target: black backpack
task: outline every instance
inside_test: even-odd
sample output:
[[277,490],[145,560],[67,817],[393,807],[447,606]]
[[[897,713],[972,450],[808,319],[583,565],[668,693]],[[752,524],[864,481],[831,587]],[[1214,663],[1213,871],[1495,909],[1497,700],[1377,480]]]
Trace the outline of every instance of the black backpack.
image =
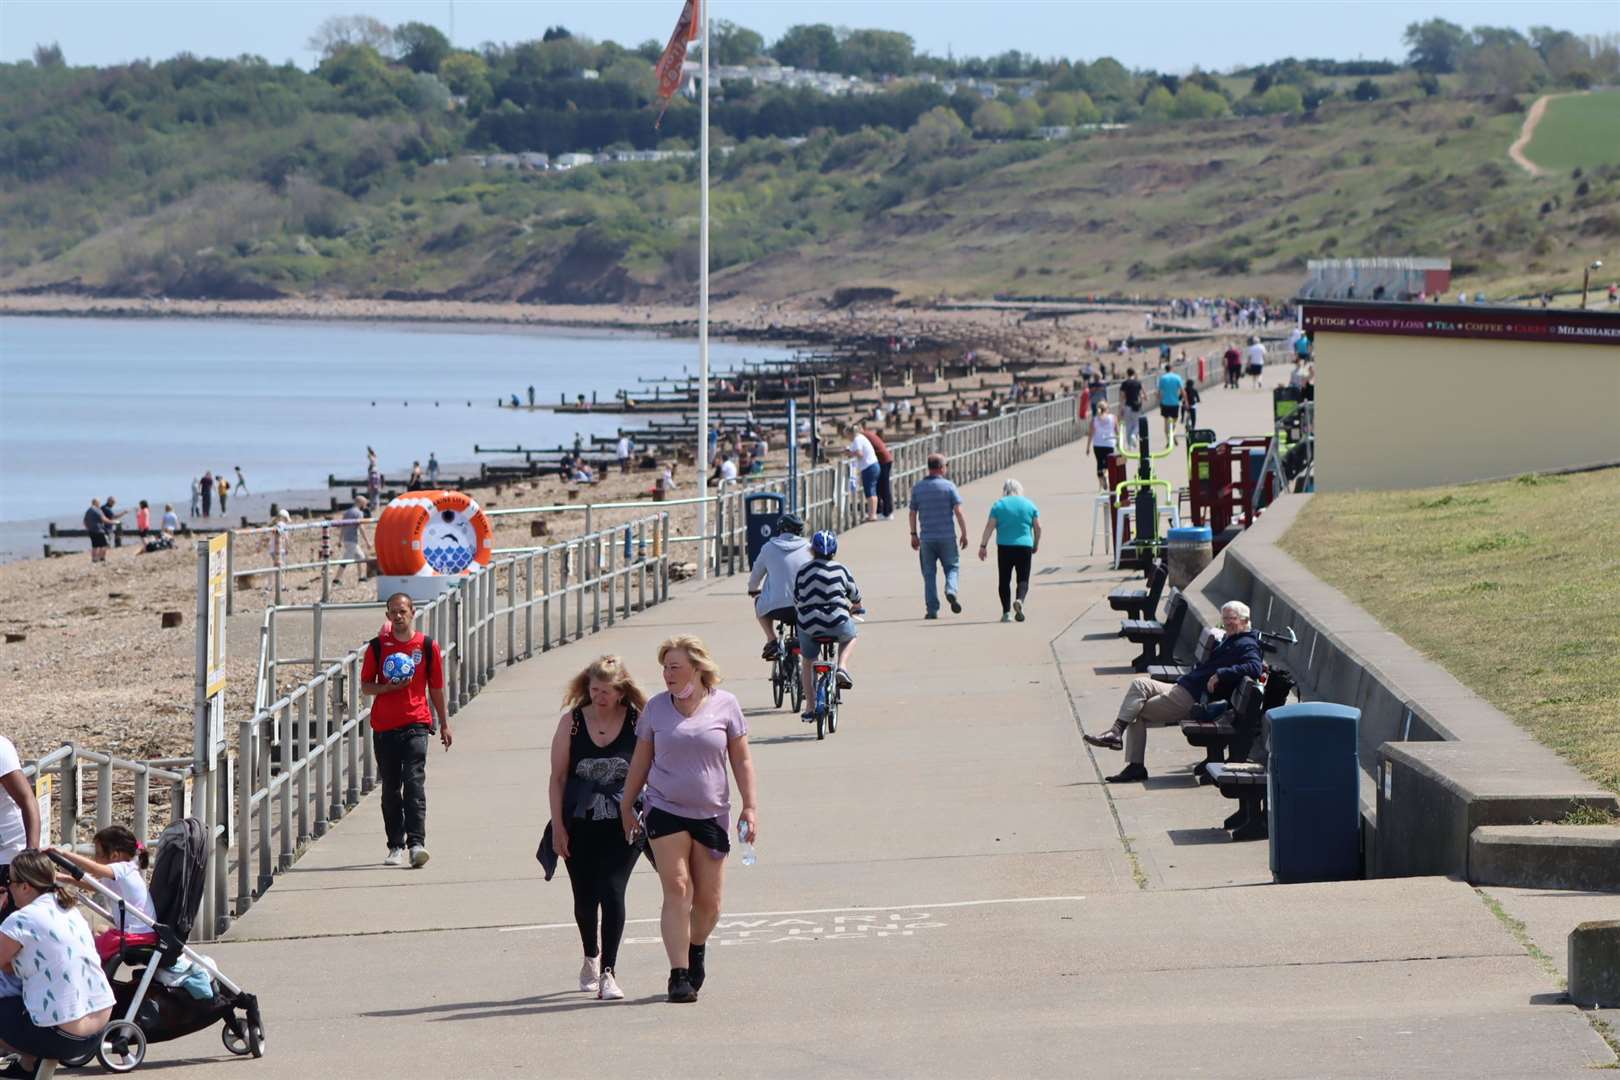
[[208,855],[208,841],[206,827],[198,818],[190,817],[168,826],[159,837],[156,858],[150,882],[150,892],[156,921],[173,932],[174,940],[164,942],[163,964],[172,964],[180,954],[180,945],[187,941],[197,918],[206,882],[205,872]]
[[[431,680],[433,672],[434,656],[433,640],[430,636],[424,635],[424,663],[423,668],[427,681],[427,685],[431,685]],[[369,646],[371,650],[375,669],[379,678],[381,677],[383,660],[383,647],[380,635],[371,639]]]

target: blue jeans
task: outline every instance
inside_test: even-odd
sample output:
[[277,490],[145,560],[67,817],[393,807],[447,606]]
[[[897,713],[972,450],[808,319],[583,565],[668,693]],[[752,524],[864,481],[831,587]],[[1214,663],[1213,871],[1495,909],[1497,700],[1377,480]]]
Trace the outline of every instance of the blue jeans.
[[959,546],[954,538],[937,540],[927,539],[921,540],[919,555],[925,591],[925,606],[927,614],[936,614],[940,604],[936,581],[936,563],[943,567],[945,576],[945,592],[955,595],[958,591],[959,575]]

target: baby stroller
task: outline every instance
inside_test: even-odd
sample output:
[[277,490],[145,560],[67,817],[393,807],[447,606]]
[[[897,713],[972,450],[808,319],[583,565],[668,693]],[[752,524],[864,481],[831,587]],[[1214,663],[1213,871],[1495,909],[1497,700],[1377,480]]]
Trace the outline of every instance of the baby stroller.
[[[115,995],[114,1017],[102,1031],[95,1057],[106,1069],[117,1074],[131,1071],[143,1063],[147,1044],[180,1038],[220,1021],[223,1046],[232,1054],[262,1057],[267,1046],[257,998],[234,984],[208,959],[186,945],[202,901],[207,848],[206,827],[193,817],[170,826],[160,837],[150,889],[156,920],[157,945],[125,945],[103,964]],[[53,854],[54,861],[83,887],[95,891],[99,902],[86,898],[83,902],[122,932],[128,924],[123,899],[74,864]],[[213,981],[212,997],[199,999],[180,985],[165,985],[157,976],[183,958]],[[61,1063],[71,1066],[87,1064],[90,1058]],[[129,969],[126,978],[118,978],[120,967]]]

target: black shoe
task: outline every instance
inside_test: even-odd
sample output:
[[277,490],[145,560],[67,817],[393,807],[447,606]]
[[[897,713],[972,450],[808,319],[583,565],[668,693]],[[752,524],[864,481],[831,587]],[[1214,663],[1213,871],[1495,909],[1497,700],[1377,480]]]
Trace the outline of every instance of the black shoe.
[[780,656],[780,650],[779,643],[775,640],[773,640],[763,647],[762,658],[766,661],[774,661]]
[[668,982],[668,1003],[691,1003],[697,1001],[697,990],[691,983],[688,969],[672,968]]
[[1083,734],[1083,741],[1090,745],[1117,751],[1122,750],[1122,739],[1118,732],[1110,729],[1096,735],[1088,734]]
[[924,616],[925,620],[936,620],[938,617],[937,612],[928,612]]
[[848,672],[841,668],[836,671],[835,680],[839,689],[853,689],[853,681]]
[[954,593],[947,593],[946,596],[947,601],[954,614],[960,614],[962,609],[957,597]]
[[706,975],[705,966],[706,946],[689,945],[688,954],[689,958],[688,979],[695,991],[700,991],[704,983]]
[[1114,783],[1138,782],[1146,780],[1149,775],[1144,765],[1133,763],[1127,765],[1120,773],[1106,777],[1107,782]]

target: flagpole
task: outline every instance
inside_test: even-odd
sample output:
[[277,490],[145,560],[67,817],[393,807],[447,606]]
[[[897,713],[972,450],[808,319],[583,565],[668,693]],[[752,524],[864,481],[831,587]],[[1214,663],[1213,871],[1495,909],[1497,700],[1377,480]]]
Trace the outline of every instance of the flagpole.
[[709,0],[699,0],[702,22],[700,173],[700,279],[699,354],[700,376],[697,462],[698,472],[700,557],[699,578],[707,578],[709,569],[708,522],[709,420],[709,215],[709,103],[710,35]]

